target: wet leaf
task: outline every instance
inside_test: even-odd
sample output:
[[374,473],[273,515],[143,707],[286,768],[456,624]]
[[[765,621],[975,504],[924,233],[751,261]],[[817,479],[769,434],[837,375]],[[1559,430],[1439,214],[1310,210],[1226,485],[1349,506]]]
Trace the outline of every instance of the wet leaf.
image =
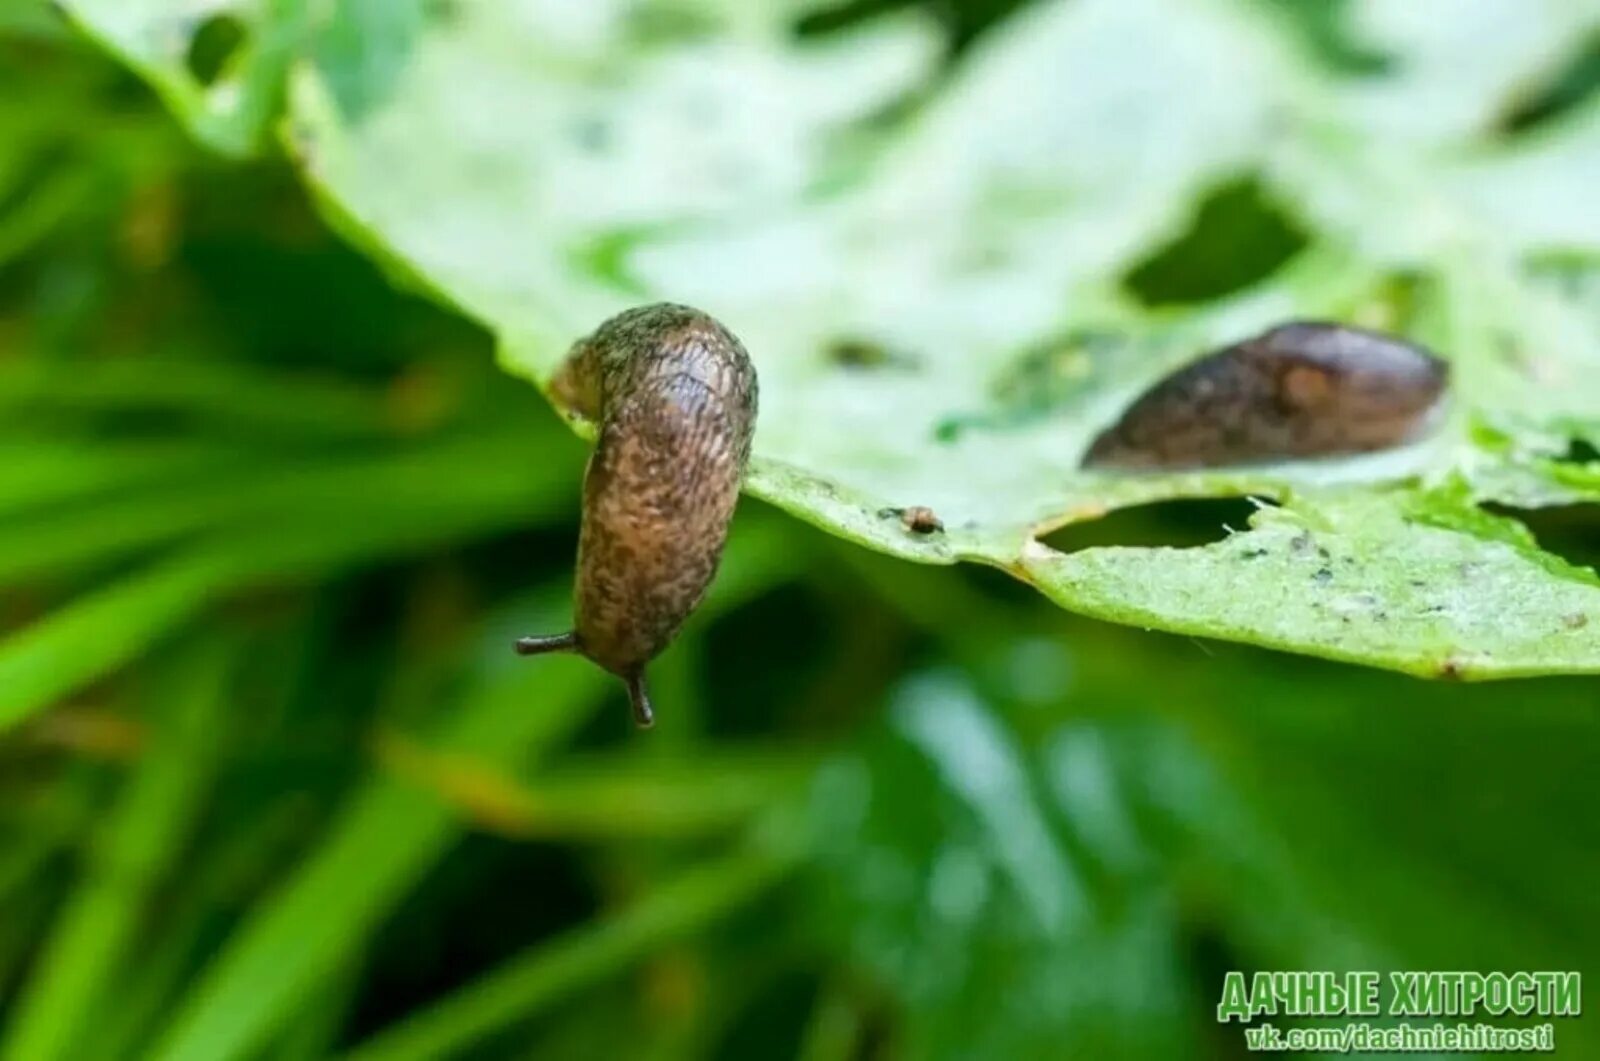
[[[300,15],[298,5],[236,5],[251,44],[204,94],[184,85],[177,31],[193,23],[193,5],[75,0],[67,6],[146,75],[203,138],[236,142],[284,73],[284,137],[330,219],[393,270],[496,330],[507,368],[546,386],[572,340],[624,305],[665,297],[705,307],[743,336],[761,370],[763,406],[749,491],[839,535],[908,560],[991,563],[1035,582],[1061,605],[1104,617],[1430,674],[1475,677],[1600,669],[1600,626],[1559,625],[1591,607],[1594,586],[1524,551],[1514,558],[1471,517],[1480,501],[1549,504],[1600,500],[1595,483],[1559,460],[1574,439],[1600,438],[1600,234],[1592,207],[1600,107],[1582,103],[1520,137],[1498,131],[1530,85],[1558,74],[1600,15],[1583,0],[1482,0],[1451,20],[1409,0],[1347,4],[1340,37],[1371,62],[1325,63],[1278,5],[1236,0],[1066,0],[1027,7],[944,70],[932,26],[906,13],[814,37],[792,33],[800,6],[699,3],[357,4]],[[1078,466],[1086,446],[1145,386],[1208,349],[1293,317],[1328,318],[1392,330],[1433,347],[1453,362],[1454,398],[1436,433],[1416,446],[1372,457],[1168,475],[1089,473]],[[1236,568],[1229,557],[1294,534],[1276,523],[1205,551],[1091,549],[1064,561],[1040,551],[1039,534],[1125,506],[1169,498],[1244,495],[1276,498],[1286,515],[1330,522],[1351,562],[1337,591],[1384,607],[1318,607],[1285,563]],[[1169,309],[1146,263],[1208,224],[1201,205],[1236,186],[1258,189],[1304,246],[1280,267],[1285,241],[1268,240],[1252,286]],[[1412,579],[1434,579],[1443,557],[1493,571],[1442,600],[1390,592]],[[908,506],[930,507],[946,529],[917,535],[894,514]],[[1418,530],[1411,515],[1422,495],[1449,512]]]

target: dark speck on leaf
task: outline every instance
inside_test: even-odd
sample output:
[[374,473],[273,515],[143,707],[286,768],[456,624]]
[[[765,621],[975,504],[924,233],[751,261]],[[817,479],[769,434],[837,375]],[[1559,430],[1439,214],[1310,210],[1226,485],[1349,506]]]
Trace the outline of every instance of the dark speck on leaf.
[[1562,620],[1564,627],[1570,630],[1580,629],[1588,625],[1588,616],[1583,613],[1571,613],[1564,616]]
[[834,364],[850,368],[882,368],[889,367],[910,368],[916,366],[916,358],[902,351],[893,350],[881,343],[861,338],[839,338],[827,346],[826,355]]
[[1315,572],[1313,576],[1313,580],[1320,584],[1325,584],[1331,581],[1333,577],[1333,572],[1328,568],[1324,567]]
[[1437,674],[1441,679],[1457,680],[1463,678],[1464,665],[1457,659],[1452,657],[1444,660],[1439,666]]
[[929,534],[944,531],[944,524],[933,510],[925,506],[910,506],[903,508],[886,508],[879,511],[878,515],[882,518],[898,517],[907,530],[917,534]]
[[1586,464],[1600,463],[1600,450],[1584,438],[1574,437],[1569,440],[1566,451],[1554,459],[1561,463]]
[[1264,548],[1254,548],[1241,553],[1241,559],[1246,560],[1253,560],[1258,559],[1268,554],[1268,550]]
[[1312,538],[1308,532],[1301,532],[1292,539],[1290,543],[1291,549],[1296,553],[1303,553],[1312,547]]

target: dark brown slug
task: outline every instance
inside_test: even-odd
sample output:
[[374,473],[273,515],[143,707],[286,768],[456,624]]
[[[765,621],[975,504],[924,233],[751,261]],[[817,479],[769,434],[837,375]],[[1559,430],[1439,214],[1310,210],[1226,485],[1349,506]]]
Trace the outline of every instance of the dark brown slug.
[[1184,469],[1356,454],[1388,448],[1413,439],[1425,428],[1448,380],[1448,366],[1423,348],[1385,334],[1329,323],[1295,321],[1221,349],[1163,379],[1137,399],[1115,424],[1096,438],[1083,461],[1084,466],[1124,469]]
[[706,593],[716,571],[749,456],[758,403],[757,375],[741,342],[710,316],[683,305],[661,304],[631,309],[609,320],[574,347],[554,387],[576,410],[601,425],[585,478],[575,595],[575,628],[567,634],[521,638],[515,648],[522,655],[572,650],[625,680],[637,724],[651,726],[654,717],[645,682],[645,666],[667,646]]

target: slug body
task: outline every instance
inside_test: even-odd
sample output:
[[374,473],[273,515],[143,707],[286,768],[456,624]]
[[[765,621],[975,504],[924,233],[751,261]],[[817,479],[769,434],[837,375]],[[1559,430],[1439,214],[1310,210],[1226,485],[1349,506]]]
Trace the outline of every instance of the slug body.
[[571,649],[625,680],[638,724],[648,727],[654,719],[644,680],[645,665],[665,648],[703,598],[715,574],[750,453],[758,399],[756,372],[741,342],[714,319],[689,307],[661,304],[629,310],[608,321],[574,348],[554,386],[578,411],[600,422],[598,439],[586,472],[575,595],[575,628],[570,634],[520,639],[516,647],[522,655]]
[[1119,420],[1096,439],[1084,459],[1083,466],[1128,469],[1184,469],[1356,454],[1388,448],[1413,439],[1426,427],[1448,380],[1448,367],[1424,348],[1380,333],[1330,323],[1298,322],[1278,326],[1256,337],[1219,350],[1163,379],[1134,402]]

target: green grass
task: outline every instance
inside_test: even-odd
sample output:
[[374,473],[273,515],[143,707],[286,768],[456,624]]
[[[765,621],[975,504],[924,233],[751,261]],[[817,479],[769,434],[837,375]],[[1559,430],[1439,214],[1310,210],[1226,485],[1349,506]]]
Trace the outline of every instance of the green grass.
[[[222,160],[189,142],[149,90],[36,4],[0,11],[0,907],[0,1058],[164,1061],[632,1057],[659,1061],[1236,1057],[1240,1043],[1213,1022],[1222,972],[1236,968],[1593,968],[1600,940],[1595,699],[1593,680],[1545,678],[1490,688],[1436,683],[1074,618],[997,570],[909,565],[824,534],[752,498],[742,503],[713,595],[651,672],[658,728],[635,732],[618,682],[577,658],[517,659],[513,638],[567,627],[584,449],[481,328],[389,280],[326,226],[282,157]],[[1157,510],[1128,538],[1177,547],[1221,534],[1193,509]],[[1523,489],[1583,488],[1585,464],[1542,457]],[[1010,3],[964,4],[948,29],[962,48]],[[1600,1054],[1600,1032],[1577,1020],[1556,1025],[1564,1053]],[[1309,45],[1366,57],[1374,48],[1319,19]],[[1561,532],[1578,541],[1593,510],[1563,509]],[[1209,216],[1223,243],[1260,219]],[[640,28],[682,42],[696,27],[669,22]],[[1182,550],[1163,573],[1205,561]],[[1210,593],[1238,584],[1201,570]],[[1166,583],[1122,572],[1150,595]]]

